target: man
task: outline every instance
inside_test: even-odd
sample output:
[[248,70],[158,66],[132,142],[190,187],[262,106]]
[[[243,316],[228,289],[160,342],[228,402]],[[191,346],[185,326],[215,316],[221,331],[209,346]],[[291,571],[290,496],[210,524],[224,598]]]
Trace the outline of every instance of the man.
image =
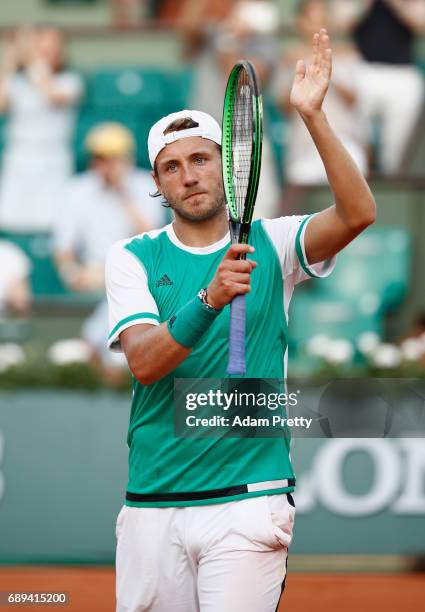
[[[288,134],[285,155],[285,174],[287,182],[296,191],[300,186],[326,184],[327,178],[324,167],[316,148],[304,126],[302,119],[290,103],[290,98],[293,76],[293,66],[296,59],[309,57],[311,52],[311,39],[314,33],[329,21],[329,8],[326,0],[303,0],[297,7],[294,25],[297,35],[297,41],[286,47],[276,75],[274,87],[278,104],[288,116]],[[356,75],[359,65],[359,56],[352,46],[345,43],[333,45],[333,69],[332,80],[324,102],[324,110],[335,131],[364,175],[367,173],[367,149],[366,126],[358,107],[358,92]],[[287,215],[287,192],[283,200]]]
[[[194,108],[208,113],[218,120],[222,115],[222,101],[224,96],[227,77],[234,63],[242,57],[246,58],[253,64],[264,90],[274,70],[279,47],[276,34],[279,26],[279,9],[274,1],[264,0],[186,0],[180,4],[179,26],[182,34],[188,60],[190,55],[195,67],[194,83],[192,88],[191,99]],[[263,162],[253,218],[276,215],[280,198],[280,183],[269,137],[267,133],[263,137],[262,158]]]
[[[147,171],[136,169],[133,163],[135,144],[132,135],[126,127],[116,123],[102,123],[91,129],[86,140],[86,148],[89,154],[91,169],[73,179],[68,186],[63,208],[58,216],[54,238],[55,258],[62,281],[72,290],[83,293],[104,293],[104,267],[107,251],[114,242],[127,236],[162,226],[166,221],[165,209],[157,205],[150,195],[155,191],[155,184]],[[84,325],[83,335],[93,349],[95,358],[106,366],[111,362],[111,357],[105,349],[104,337],[107,332],[107,306],[103,301]]]
[[6,39],[0,62],[0,113],[7,112],[7,127],[5,135],[5,146],[1,161],[0,192],[0,224],[3,230],[16,233],[51,232],[57,213],[57,203],[61,197],[64,185],[71,175],[73,166],[73,159],[71,142],[75,124],[76,108],[83,94],[83,79],[66,65],[64,35],[53,26],[45,26],[19,28]]
[[423,108],[424,92],[423,76],[415,63],[414,47],[415,37],[425,32],[425,0],[333,0],[330,9],[333,26],[340,34],[351,34],[362,58],[357,73],[357,80],[360,108],[369,123],[371,135],[377,118],[379,122],[379,169],[386,174],[393,174],[400,171],[411,138]]
[[[247,294],[247,378],[284,378],[286,374],[286,316],[294,285],[309,276],[326,276],[333,267],[332,257],[375,220],[375,202],[363,178],[328,124],[321,107],[331,75],[331,48],[325,29],[314,35],[312,64],[297,63],[291,100],[304,120],[324,162],[336,203],[313,217],[291,217],[253,222],[250,244],[230,246],[221,175],[220,128],[210,116],[194,111],[183,111],[164,118],[152,127],[148,143],[155,182],[175,213],[175,221],[166,228],[115,244],[108,257],[106,274],[110,313],[110,347],[123,349],[135,379],[128,441],[130,448],[130,473],[126,502],[117,520],[117,611],[127,611],[222,612],[275,610],[281,594],[294,518],[292,493],[295,481],[285,438],[174,438],[173,423],[173,378],[224,378],[228,343],[229,303],[238,294]],[[237,258],[242,254],[249,256],[245,261]]]

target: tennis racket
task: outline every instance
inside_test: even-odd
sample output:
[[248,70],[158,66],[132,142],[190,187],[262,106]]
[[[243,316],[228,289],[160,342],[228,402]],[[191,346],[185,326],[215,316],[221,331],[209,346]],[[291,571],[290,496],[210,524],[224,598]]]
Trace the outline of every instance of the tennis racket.
[[[228,213],[231,239],[232,243],[247,243],[249,235],[260,175],[262,143],[262,122],[263,118],[262,101],[254,68],[248,61],[241,61],[232,68],[227,84],[224,103],[222,130],[222,166],[224,187]],[[229,345],[229,354],[227,375],[242,375],[246,374],[245,345],[246,303],[245,295],[237,295],[231,303]]]

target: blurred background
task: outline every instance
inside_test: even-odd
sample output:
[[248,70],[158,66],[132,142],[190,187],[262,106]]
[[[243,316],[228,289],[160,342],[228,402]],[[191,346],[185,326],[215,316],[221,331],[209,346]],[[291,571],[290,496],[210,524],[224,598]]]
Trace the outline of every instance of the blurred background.
[[[322,26],[330,30],[334,51],[333,81],[324,105],[329,120],[370,183],[378,205],[377,221],[338,257],[338,266],[329,279],[298,286],[290,308],[290,376],[331,379],[358,377],[423,378],[425,373],[425,154],[424,84],[425,66],[425,0],[2,0],[0,16],[0,559],[0,590],[35,588],[46,576],[35,574],[38,565],[79,567],[106,566],[92,583],[110,596],[102,605],[91,590],[78,610],[113,610],[114,523],[126,484],[126,434],[130,397],[130,378],[121,358],[109,355],[104,347],[108,329],[103,280],[104,259],[109,246],[119,239],[169,223],[170,214],[153,195],[146,141],[151,124],[167,113],[187,107],[207,111],[221,121],[224,87],[232,64],[241,57],[252,60],[262,81],[265,111],[265,132],[263,162],[256,214],[263,217],[316,212],[333,203],[321,162],[300,119],[290,108],[289,95],[296,58],[309,58],[311,35]],[[425,596],[424,580],[417,581],[425,552],[425,440],[295,440],[294,461],[299,480],[298,520],[289,568],[305,582],[295,582],[286,610],[309,610],[305,594],[321,588],[305,571],[326,581],[320,591],[328,609],[383,609],[390,610],[401,602],[405,609],[416,610],[414,597]],[[342,582],[319,572],[378,572],[388,583],[373,582],[366,595],[384,594],[368,606],[358,582]],[[77,600],[90,584],[77,576],[72,592]],[[326,589],[333,594],[339,584],[342,600],[326,600]],[[59,588],[74,574],[68,569],[55,584]],[[412,580],[408,588],[397,582],[399,574]],[[32,564],[28,574],[20,570],[21,564]]]

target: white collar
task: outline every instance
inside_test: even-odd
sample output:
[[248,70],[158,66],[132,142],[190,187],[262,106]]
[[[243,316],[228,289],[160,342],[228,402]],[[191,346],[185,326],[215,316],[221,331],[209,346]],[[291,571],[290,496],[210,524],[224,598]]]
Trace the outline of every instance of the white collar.
[[173,227],[173,223],[170,223],[166,228],[167,234],[170,240],[174,245],[183,250],[190,253],[194,254],[203,255],[207,255],[213,253],[222,249],[229,244],[230,240],[230,234],[229,232],[222,238],[218,241],[212,244],[202,247],[193,247],[185,244],[180,241],[176,235]]

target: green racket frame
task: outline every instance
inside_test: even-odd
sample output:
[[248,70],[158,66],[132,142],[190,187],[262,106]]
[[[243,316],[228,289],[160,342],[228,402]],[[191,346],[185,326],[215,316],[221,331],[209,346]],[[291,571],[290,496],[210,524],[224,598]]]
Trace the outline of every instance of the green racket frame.
[[[232,243],[247,243],[257,194],[261,167],[263,110],[262,101],[254,68],[248,61],[241,61],[234,66],[229,77],[226,89],[223,112],[222,133],[222,168],[224,188],[229,217],[229,223]],[[241,71],[245,71],[248,77],[252,98],[252,145],[248,186],[242,214],[238,211],[233,179],[234,167],[232,144],[232,130],[233,112],[239,76]],[[238,295],[232,300],[230,319],[228,374],[242,376],[246,374],[245,346],[246,300],[244,295]]]
[[[230,221],[241,226],[239,238],[233,241],[247,243],[249,235],[249,231],[258,189],[261,165],[263,112],[262,99],[254,69],[251,63],[247,61],[241,61],[234,66],[229,77],[226,89],[224,104],[222,128],[222,167],[225,195],[228,208]],[[253,142],[248,190],[242,219],[238,213],[236,203],[236,198],[233,183],[232,122],[234,102],[239,74],[244,69],[249,77],[253,100]]]

